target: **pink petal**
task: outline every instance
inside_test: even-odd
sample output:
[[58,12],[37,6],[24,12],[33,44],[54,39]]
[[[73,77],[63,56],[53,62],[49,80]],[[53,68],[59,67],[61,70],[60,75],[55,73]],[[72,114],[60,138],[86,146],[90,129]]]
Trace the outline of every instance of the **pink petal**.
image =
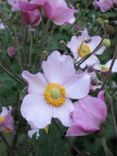
[[22,15],[23,23],[28,26],[34,27],[38,26],[41,20],[41,16],[39,10],[36,9],[32,11],[22,11]]
[[[107,114],[107,108],[105,102],[100,97],[100,95],[97,98],[95,97],[88,96],[82,99],[75,103],[75,108],[71,115],[72,120],[72,124],[68,130],[67,135],[68,136],[80,136],[87,135],[91,133],[95,132],[100,129],[100,125],[106,120]],[[102,92],[98,93],[101,94],[104,92]]]
[[46,101],[45,101],[43,96],[39,96],[32,94],[28,94],[23,100],[20,111],[21,111],[22,116],[29,122],[32,122],[33,125],[38,128],[44,128],[50,124],[51,123],[52,113],[52,107],[50,105],[46,104]]
[[58,51],[54,51],[48,58],[47,61],[43,61],[42,66],[42,70],[43,68],[44,74],[45,76],[48,81],[49,82],[54,83],[58,83],[62,84],[68,80],[71,76],[75,74],[75,70],[73,60],[70,56],[66,55],[61,55]]
[[58,118],[62,123],[63,125],[67,127],[71,125],[70,113],[74,110],[74,106],[72,102],[70,101],[72,100],[66,99],[64,104],[62,106],[58,107],[53,107],[53,116],[54,118]]
[[75,21],[74,12],[76,12],[72,9],[71,9],[68,7],[66,2],[64,1],[60,1],[46,0],[44,4],[43,8],[47,17],[51,20],[56,24],[58,25],[62,25],[66,23],[73,23]]
[[64,86],[66,90],[67,96],[68,97],[74,99],[79,99],[84,97],[88,95],[90,87],[90,75],[88,74],[82,74],[80,75],[74,75],[70,80],[66,82]]
[[79,125],[72,125],[68,130],[66,134],[66,136],[84,136],[92,133],[98,130],[96,129],[98,128],[93,127],[93,128],[89,130],[83,129],[84,128]]
[[43,95],[45,88],[47,84],[47,83],[43,75],[44,74],[39,73],[35,74],[32,74],[27,71],[23,71],[22,73],[22,77],[27,81],[29,86],[28,87],[28,92],[31,93],[39,94]]
[[24,0],[19,0],[19,3],[20,9],[27,11],[32,11],[39,8],[40,7],[36,4],[34,4]]

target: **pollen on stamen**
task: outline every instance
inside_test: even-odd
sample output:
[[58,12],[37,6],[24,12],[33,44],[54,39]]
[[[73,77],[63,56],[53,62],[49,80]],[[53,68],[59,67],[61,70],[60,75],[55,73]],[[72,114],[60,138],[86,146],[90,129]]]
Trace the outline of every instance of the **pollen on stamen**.
[[80,57],[83,58],[89,54],[91,53],[91,49],[89,45],[85,44],[82,44],[78,50]]
[[66,95],[64,87],[62,85],[54,83],[50,83],[50,85],[49,83],[45,90],[44,95],[47,103],[53,106],[58,107],[64,104],[65,100],[65,95]]

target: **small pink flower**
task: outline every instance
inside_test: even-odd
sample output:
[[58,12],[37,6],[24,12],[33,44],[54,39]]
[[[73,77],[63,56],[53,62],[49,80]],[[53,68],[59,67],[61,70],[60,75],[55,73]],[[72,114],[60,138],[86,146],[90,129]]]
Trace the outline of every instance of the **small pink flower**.
[[109,10],[113,7],[113,0],[95,0],[93,3],[96,8],[98,8],[103,12],[105,12]]
[[14,47],[10,47],[7,49],[7,53],[9,57],[13,57],[16,53],[16,49]]
[[75,103],[75,108],[71,115],[72,120],[72,124],[69,128],[66,135],[69,136],[83,136],[88,135],[97,131],[100,129],[101,124],[105,122],[107,115],[107,107],[104,100],[104,93],[102,90],[100,93],[99,91],[98,97],[96,97],[88,96],[82,99]]
[[42,67],[44,74],[42,73],[32,74],[27,71],[23,71],[22,75],[24,79],[28,82],[28,95],[25,96],[22,103],[21,108],[21,113],[24,118],[29,122],[30,122],[38,129],[47,127],[51,122],[52,118],[57,118],[61,121],[64,126],[68,126],[71,124],[70,113],[74,110],[74,106],[71,100],[72,99],[80,99],[88,95],[90,86],[90,78],[89,74],[84,73],[82,74],[77,74],[75,69],[73,60],[70,56],[66,55],[62,55],[57,51],[55,51],[51,54],[50,54],[47,60],[42,62]]
[[62,25],[66,23],[73,23],[75,21],[75,17],[74,16],[75,10],[72,8],[70,8],[68,7],[66,2],[64,1],[66,0],[45,0],[45,2],[43,6],[43,8],[47,17],[51,20],[56,24],[58,25]]
[[[76,37],[78,36],[73,36],[70,41],[69,41],[67,45],[69,49],[70,49],[73,54],[74,58],[78,60],[75,60],[78,62],[79,61],[85,57],[89,54],[91,54],[96,48],[100,43],[102,39],[100,36],[94,36],[90,37],[88,33],[87,29],[84,29],[84,31],[82,31],[80,36]],[[102,47],[94,54],[93,54],[80,65],[81,68],[85,68],[87,66],[92,66],[96,63],[100,61],[99,60],[95,54],[100,55],[102,54],[105,49],[104,45],[103,47]]]
[[14,125],[13,127],[14,122],[13,118],[11,114],[12,108],[11,107],[5,108],[7,107],[2,107],[2,112],[0,114],[0,131],[10,132],[14,130]]

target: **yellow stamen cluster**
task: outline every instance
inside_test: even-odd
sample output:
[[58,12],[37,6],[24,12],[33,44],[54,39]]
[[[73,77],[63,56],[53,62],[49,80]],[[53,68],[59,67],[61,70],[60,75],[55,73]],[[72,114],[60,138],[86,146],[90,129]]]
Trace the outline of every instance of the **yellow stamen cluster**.
[[85,44],[82,44],[78,50],[80,57],[83,58],[89,54],[91,53],[91,49],[89,45]]
[[1,115],[0,116],[0,123],[6,122],[5,121],[5,117]]
[[49,104],[53,106],[58,107],[62,105],[64,103],[65,99],[65,95],[66,95],[64,87],[62,85],[55,83],[49,83],[45,90],[44,95],[47,102]]

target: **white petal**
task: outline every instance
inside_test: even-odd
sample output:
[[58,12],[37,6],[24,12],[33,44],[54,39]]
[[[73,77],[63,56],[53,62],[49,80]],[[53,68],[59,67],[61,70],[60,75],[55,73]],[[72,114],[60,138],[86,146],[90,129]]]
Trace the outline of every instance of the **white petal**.
[[97,56],[93,55],[92,54],[89,58],[84,61],[87,66],[92,66],[96,64],[97,63],[99,63],[99,60]]
[[101,66],[102,68],[102,65],[98,63],[96,64],[92,67],[96,70],[101,71],[102,70]]
[[74,106],[72,102],[70,101],[72,100],[66,99],[64,104],[62,106],[58,107],[53,107],[53,116],[54,118],[58,118],[62,123],[63,125],[67,127],[71,125],[71,122],[70,113],[73,112],[74,108]]
[[73,54],[75,59],[77,58],[78,54],[78,50],[83,41],[81,40],[79,40],[79,38],[75,36],[74,36],[70,39],[72,40],[67,43],[67,47],[70,49]]
[[35,74],[32,74],[27,71],[23,71],[22,73],[22,77],[28,82],[29,87],[28,88],[28,92],[34,94],[34,93],[39,94],[41,94],[42,95],[44,91],[47,84],[47,83],[43,75],[44,74],[39,73]]
[[52,107],[50,105],[46,104],[46,102],[43,96],[39,96],[32,94],[28,94],[23,100],[21,107],[21,113],[24,118],[29,122],[32,122],[33,125],[38,128],[44,128],[50,124],[51,123],[52,113]]
[[104,51],[104,50],[107,48],[103,46],[94,54],[98,55],[102,55]]
[[97,49],[96,48],[100,43],[102,38],[99,36],[93,36],[92,38],[91,36],[91,40],[88,44],[90,47],[92,52],[95,50],[93,49]]
[[84,97],[88,95],[90,87],[90,75],[88,74],[83,74],[79,75],[75,75],[67,82],[66,83],[64,86],[67,94],[66,96],[73,99],[79,99]]
[[48,82],[53,83],[57,83],[62,84],[68,80],[73,74],[74,76],[75,71],[73,59],[70,56],[66,55],[61,55],[58,51],[54,51],[48,58],[47,61],[43,61],[42,66],[45,76],[48,81]]

